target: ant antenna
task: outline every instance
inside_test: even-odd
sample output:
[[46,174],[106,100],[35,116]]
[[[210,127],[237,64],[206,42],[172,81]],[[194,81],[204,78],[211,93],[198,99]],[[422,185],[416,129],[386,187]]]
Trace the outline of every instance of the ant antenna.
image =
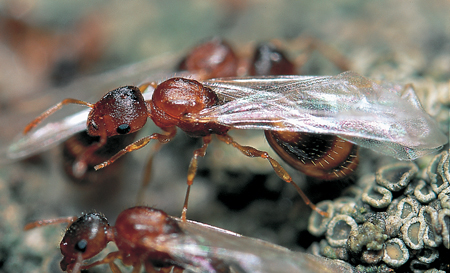
[[43,226],[60,224],[62,223],[66,223],[70,224],[78,219],[78,217],[74,216],[69,216],[71,217],[56,218],[54,219],[40,220],[30,223],[26,224],[24,228],[25,231],[39,227]]
[[37,126],[40,122],[60,109],[65,105],[68,104],[77,104],[84,105],[88,107],[93,108],[94,106],[93,104],[79,100],[75,99],[67,98],[62,101],[54,106],[50,108],[35,119],[26,126],[23,132],[23,134],[27,134],[30,130]]

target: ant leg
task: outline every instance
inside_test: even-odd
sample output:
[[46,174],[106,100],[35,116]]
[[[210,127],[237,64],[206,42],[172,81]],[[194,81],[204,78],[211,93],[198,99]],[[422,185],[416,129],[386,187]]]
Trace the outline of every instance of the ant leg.
[[197,170],[198,166],[198,157],[204,157],[206,153],[206,150],[208,146],[211,141],[211,135],[209,135],[202,138],[203,142],[203,143],[202,147],[194,151],[194,153],[189,166],[187,178],[187,182],[188,186],[187,190],[184,204],[182,212],[181,218],[184,222],[186,221],[186,217],[188,202],[190,192],[190,188],[193,183]]
[[23,135],[27,133],[36,126],[43,120],[57,111],[67,104],[78,104],[87,106],[91,108],[93,108],[93,104],[89,103],[79,100],[75,99],[67,98],[47,110],[39,116],[36,118],[26,126],[23,132]]
[[152,167],[154,156],[159,149],[161,148],[162,144],[160,141],[153,146],[153,150],[145,165],[143,177],[141,182],[141,186],[138,192],[136,204],[138,205],[143,203],[145,193],[145,189],[147,188],[151,181]]
[[88,269],[101,264],[106,264],[106,263],[110,265],[110,268],[113,273],[122,273],[118,266],[113,262],[117,259],[122,259],[122,254],[121,256],[120,252],[116,251],[117,252],[112,252],[107,255],[106,257],[101,260],[91,263],[92,264],[82,266],[81,269],[84,270]]
[[311,202],[298,185],[293,181],[291,176],[287,172],[276,160],[269,156],[267,152],[259,150],[249,146],[243,146],[237,143],[227,134],[223,135],[217,135],[217,138],[227,144],[231,145],[236,148],[245,155],[249,157],[260,157],[268,160],[275,172],[281,179],[290,184],[292,184],[301,197],[307,206],[308,205],[311,209],[317,212],[324,217],[329,217],[328,213],[321,210]]
[[68,223],[69,225],[79,218],[75,216],[71,216],[73,217],[57,218],[55,219],[41,220],[26,224],[24,228],[25,231],[35,228],[48,225],[54,225],[64,223]]
[[80,155],[76,159],[72,167],[72,172],[75,177],[80,178],[86,173],[88,167],[87,160],[99,149],[104,146],[107,142],[107,138],[106,134],[101,134],[99,142],[94,143],[91,145]]
[[166,134],[163,134],[155,133],[149,136],[147,136],[136,141],[122,149],[108,160],[102,163],[95,166],[94,167],[95,171],[103,168],[111,164],[117,160],[119,158],[125,154],[132,151],[140,149],[146,145],[153,139],[155,139],[164,144],[172,140],[174,137],[176,133],[176,128],[174,127],[169,129],[168,129]]

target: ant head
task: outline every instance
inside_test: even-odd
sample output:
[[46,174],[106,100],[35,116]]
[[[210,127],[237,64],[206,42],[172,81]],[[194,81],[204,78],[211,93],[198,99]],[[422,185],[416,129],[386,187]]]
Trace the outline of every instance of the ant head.
[[92,136],[104,136],[108,137],[116,135],[122,135],[135,132],[141,129],[145,124],[148,117],[148,113],[145,101],[139,89],[134,86],[125,86],[116,89],[109,92],[94,105],[89,115],[87,123],[88,130],[88,134]]
[[66,231],[65,235],[60,244],[60,248],[61,252],[64,257],[60,264],[63,271],[70,270],[81,266],[81,262],[98,254],[106,247],[107,243],[111,240],[108,236],[109,225],[106,218],[97,213],[89,213],[82,216],[72,223]]

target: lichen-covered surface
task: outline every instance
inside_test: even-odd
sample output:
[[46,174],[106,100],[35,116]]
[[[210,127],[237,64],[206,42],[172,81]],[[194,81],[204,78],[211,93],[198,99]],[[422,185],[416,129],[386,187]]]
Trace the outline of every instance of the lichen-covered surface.
[[[106,70],[153,56],[160,57],[172,52],[182,52],[206,38],[216,35],[227,38],[243,56],[259,41],[280,39],[292,58],[305,59],[305,42],[310,38],[318,39],[346,57],[352,70],[375,80],[389,80],[404,84],[413,83],[425,110],[438,121],[443,131],[448,135],[450,120],[450,23],[448,15],[449,1],[347,1],[343,2],[293,1],[172,1],[94,2],[87,1],[61,2],[43,1],[4,1],[0,3],[0,27],[12,32],[0,31],[0,122],[3,128],[0,133],[1,150],[35,114],[65,97],[81,98],[93,102],[108,90],[88,96],[86,89],[96,89],[104,83],[92,83],[82,89],[67,88],[53,89],[55,85],[64,86],[64,71],[70,71],[69,75],[84,75]],[[428,156],[413,162],[403,162],[366,150],[361,150],[360,168],[350,178],[336,182],[313,181],[288,168],[289,172],[310,198],[333,216],[326,220],[311,212],[294,190],[275,175],[266,161],[244,157],[236,150],[214,140],[205,159],[200,159],[199,172],[192,187],[188,213],[189,218],[289,247],[347,261],[365,272],[423,272],[429,269],[448,271],[450,204],[448,146],[437,156]],[[21,227],[33,220],[79,214],[83,211],[101,210],[114,224],[115,216],[122,210],[135,204],[144,162],[151,148],[135,152],[124,160],[121,175],[112,180],[82,186],[71,183],[62,173],[60,148],[56,148],[25,161],[0,166],[0,272],[59,272],[60,255],[58,245],[64,230],[64,226],[51,226],[24,232]],[[162,209],[173,215],[180,215],[186,188],[186,172],[193,150],[201,146],[199,142],[180,133],[172,142],[162,148],[155,158],[152,184],[146,189],[146,204]],[[311,75],[337,74],[341,71],[321,53],[314,52],[299,72]],[[237,131],[230,133],[239,143],[270,151],[261,132]],[[19,31],[23,26],[5,19],[16,18],[33,30]],[[108,272],[107,267],[98,267],[89,272]],[[149,125],[144,134],[159,130]],[[28,33],[23,36],[8,36],[7,33]],[[94,44],[85,47],[78,41],[89,41]],[[137,79],[119,84],[137,84]],[[177,64],[170,58],[168,66]]]
[[443,151],[432,159],[428,166],[420,169],[413,163],[407,162],[395,163],[382,167],[374,174],[365,174],[358,180],[356,184],[350,187],[338,198],[333,201],[324,201],[318,204],[331,214],[331,218],[325,218],[316,213],[310,215],[308,230],[316,236],[325,238],[311,246],[311,250],[315,253],[326,257],[342,259],[358,266],[359,270],[375,270],[384,271],[390,269],[401,271],[409,271],[433,269],[448,271],[450,267],[447,257],[449,253],[449,211],[448,194],[450,192],[449,151]]

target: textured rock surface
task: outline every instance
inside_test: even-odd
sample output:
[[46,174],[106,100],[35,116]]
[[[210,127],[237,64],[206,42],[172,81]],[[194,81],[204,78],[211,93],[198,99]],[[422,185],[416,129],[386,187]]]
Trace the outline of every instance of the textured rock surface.
[[[317,236],[316,224],[322,229],[326,229],[326,241],[322,240],[318,252],[324,256],[336,258],[335,252],[347,251],[348,256],[338,256],[356,265],[361,264],[370,264],[370,267],[358,266],[367,270],[376,266],[380,269],[386,267],[401,271],[416,270],[422,271],[429,269],[447,270],[449,266],[447,256],[449,252],[449,211],[446,207],[448,201],[446,193],[449,187],[443,189],[439,186],[432,189],[443,198],[438,198],[427,190],[428,198],[423,198],[423,189],[434,183],[444,186],[448,170],[448,164],[447,159],[450,151],[444,151],[431,159],[430,163],[421,170],[412,163],[396,163],[382,167],[376,172],[376,178],[370,174],[366,174],[353,187],[359,187],[362,193],[352,198],[355,211],[364,208],[364,221],[358,221],[357,227],[353,226],[350,232],[343,231],[343,235],[347,235],[347,241],[344,246],[345,238],[339,237],[339,245],[329,240],[329,234],[336,234],[336,219],[345,219],[347,223],[356,223],[356,219],[352,221],[349,214],[342,214],[340,210],[335,210],[330,222],[325,219],[321,222],[316,221],[317,213],[311,215],[309,230]],[[384,205],[380,206],[380,202],[374,202],[374,199],[383,200],[386,195],[397,196],[389,202],[389,206]],[[337,202],[324,201],[330,209],[340,203],[339,199]],[[388,185],[391,190],[391,195],[387,194],[388,189],[377,185]],[[378,189],[370,196],[371,189]],[[327,223],[327,227],[325,228],[323,223]]]

